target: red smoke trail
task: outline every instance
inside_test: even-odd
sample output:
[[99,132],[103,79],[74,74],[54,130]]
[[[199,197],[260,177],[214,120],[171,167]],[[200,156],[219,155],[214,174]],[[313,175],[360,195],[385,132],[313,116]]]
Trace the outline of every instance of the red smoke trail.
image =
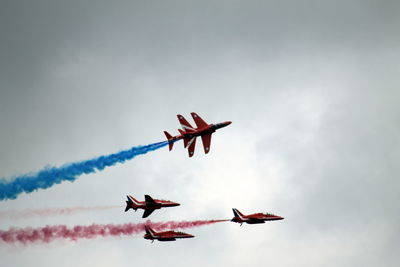
[[198,227],[200,226],[221,222],[228,221],[230,220],[199,220],[195,221],[184,221],[178,222],[174,221],[162,222],[150,222],[149,220],[147,224],[151,226],[154,230],[159,231],[167,229],[188,228]]
[[16,211],[10,210],[4,211],[0,211],[0,218],[9,217],[7,218],[18,219],[32,217],[36,216],[40,216],[63,215],[69,215],[81,212],[88,211],[103,210],[117,208],[121,208],[121,206],[96,206],[94,207],[82,207],[60,208],[53,208],[33,210],[28,210]]
[[177,222],[173,221],[163,222],[154,222],[148,221],[145,223],[132,224],[132,223],[116,225],[111,224],[104,225],[94,224],[87,226],[75,226],[70,228],[65,225],[47,226],[40,228],[11,228],[6,231],[0,230],[0,240],[7,244],[20,243],[24,244],[35,243],[48,243],[55,240],[68,239],[66,240],[91,239],[101,236],[103,237],[112,236],[127,236],[137,234],[144,231],[144,225],[146,224],[153,228],[154,230],[159,231],[167,229],[190,228],[227,221],[228,220],[200,220],[196,221],[185,221]]

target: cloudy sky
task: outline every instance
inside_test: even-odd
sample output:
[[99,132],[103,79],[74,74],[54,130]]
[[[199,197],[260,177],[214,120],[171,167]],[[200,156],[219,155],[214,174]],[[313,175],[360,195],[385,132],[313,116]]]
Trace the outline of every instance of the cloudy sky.
[[152,244],[140,236],[73,241],[63,241],[25,246],[0,244],[0,257],[4,266],[125,266],[129,265],[144,266],[398,266],[398,254],[400,222],[400,184],[398,180],[400,151],[400,34],[399,1],[315,1],[311,0],[253,1],[4,1],[0,4],[0,177],[7,179],[13,176],[39,170],[45,166],[55,166],[164,140],[163,129],[176,134],[178,112],[190,119],[190,112],[195,111],[209,123],[231,120],[232,124],[213,135],[211,153],[204,155],[199,141],[195,157],[189,158],[179,142],[171,153],[165,148],[91,175],[82,175],[75,183],[65,182],[49,189],[21,195],[17,199],[0,202],[0,211],[100,205],[121,205],[120,209],[81,213],[69,216],[36,217],[19,220],[3,217],[0,222],[0,228],[65,224],[71,226],[79,224],[142,222],[141,213],[123,213],[125,194],[132,194],[141,199],[146,194],[179,202],[182,206],[153,212],[152,221],[232,218],[231,208],[235,207],[245,213],[270,212],[283,216],[286,220],[258,225],[239,225],[230,222],[184,230],[195,235],[194,239]]

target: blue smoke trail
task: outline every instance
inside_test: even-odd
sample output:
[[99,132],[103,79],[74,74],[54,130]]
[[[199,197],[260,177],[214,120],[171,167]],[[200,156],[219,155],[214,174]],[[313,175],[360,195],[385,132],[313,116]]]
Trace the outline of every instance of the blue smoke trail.
[[69,181],[73,182],[78,176],[95,172],[97,170],[101,171],[106,167],[114,165],[118,163],[122,163],[133,158],[138,155],[146,154],[148,152],[156,150],[167,145],[168,141],[141,146],[133,147],[133,148],[109,155],[99,157],[92,159],[79,162],[66,164],[60,167],[48,167],[32,175],[30,174],[23,175],[16,177],[10,181],[0,180],[0,200],[13,199],[17,198],[18,195],[24,192],[29,193],[39,189],[45,189],[64,181]]

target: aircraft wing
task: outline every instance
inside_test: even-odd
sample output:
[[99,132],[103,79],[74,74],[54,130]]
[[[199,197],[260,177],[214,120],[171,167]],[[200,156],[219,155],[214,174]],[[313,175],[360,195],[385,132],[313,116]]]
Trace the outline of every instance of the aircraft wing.
[[210,150],[211,138],[212,134],[208,134],[201,136],[202,137],[202,141],[204,149],[204,152],[207,154]]
[[191,114],[195,123],[198,128],[203,128],[209,125],[199,116],[194,112],[191,113]]
[[185,132],[193,132],[195,130],[191,125],[182,115],[178,114],[177,116],[182,128]]
[[151,196],[147,195],[145,195],[145,201],[147,206],[156,206],[157,204]]
[[188,149],[189,157],[192,157],[194,153],[195,150],[196,138],[197,137],[193,137],[189,142],[187,145],[188,145]]
[[186,148],[188,144],[191,139],[187,138],[185,138],[183,139],[184,143],[184,148]]
[[149,216],[155,209],[145,209],[143,214],[142,218],[145,218]]

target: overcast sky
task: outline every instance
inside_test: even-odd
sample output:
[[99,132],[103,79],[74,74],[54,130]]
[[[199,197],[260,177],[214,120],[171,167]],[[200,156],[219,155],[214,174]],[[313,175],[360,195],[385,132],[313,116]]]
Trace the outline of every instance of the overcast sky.
[[74,242],[64,241],[26,246],[0,244],[0,258],[5,266],[155,266],[399,266],[400,196],[399,168],[400,148],[400,5],[398,1],[297,1],[14,1],[3,0],[0,4],[0,177],[4,178],[39,170],[45,166],[55,166],[164,140],[163,129],[175,134],[179,124],[175,114],[185,115],[191,121],[190,112],[195,111],[209,123],[231,120],[232,124],[214,134],[210,153],[205,156],[199,139],[194,157],[189,159],[181,143],[176,144],[172,152],[164,148],[94,174],[81,176],[75,183],[67,182],[10,200],[0,202],[0,211],[80,206],[121,205],[121,209],[19,220],[1,218],[0,228],[65,224],[71,226],[79,224],[142,222],[141,212],[122,212],[126,193],[142,199],[144,194],[179,202],[182,206],[153,212],[152,221],[231,218],[233,206],[245,213],[270,212],[283,216],[285,220],[258,225],[240,225],[229,222],[184,231],[196,235],[194,239],[152,244],[138,236],[118,238],[101,238]]

